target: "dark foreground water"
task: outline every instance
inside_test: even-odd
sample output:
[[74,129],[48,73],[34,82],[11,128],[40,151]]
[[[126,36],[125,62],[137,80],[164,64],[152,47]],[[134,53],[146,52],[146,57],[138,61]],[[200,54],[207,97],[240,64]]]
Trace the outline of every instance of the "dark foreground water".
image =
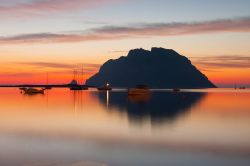
[[112,92],[97,92],[93,90],[78,92],[73,92],[66,89],[53,89],[42,95],[23,95],[18,89],[2,88],[0,92],[0,166],[126,166],[141,165],[145,166],[188,165],[242,166],[250,166],[250,90],[215,89],[203,90],[186,90],[177,94],[167,90],[156,90],[149,96],[142,96],[128,97],[126,90],[116,90]]

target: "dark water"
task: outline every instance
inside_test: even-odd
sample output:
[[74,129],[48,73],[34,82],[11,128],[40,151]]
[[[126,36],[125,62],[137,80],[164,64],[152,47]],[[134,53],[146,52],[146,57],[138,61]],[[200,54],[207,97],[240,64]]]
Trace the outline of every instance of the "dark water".
[[81,166],[110,165],[114,166],[133,165],[244,165],[250,165],[250,91],[246,90],[215,89],[201,90],[185,90],[179,93],[174,93],[168,90],[154,90],[151,95],[143,96],[128,96],[126,90],[117,90],[110,92],[98,92],[93,90],[78,92],[73,92],[66,89],[53,89],[42,95],[25,95],[20,93],[18,89],[12,89],[2,88],[0,92],[0,165],[13,166],[17,165],[40,166],[60,165],[65,166]]
[[[197,104],[202,98],[206,96],[206,93],[196,92],[198,93],[191,93],[187,92],[179,93],[165,93],[156,91],[150,95],[134,96],[128,96],[127,93],[120,92],[114,93],[109,94],[110,97],[109,104],[110,109],[113,109],[122,112],[126,112],[128,116],[128,120],[132,123],[132,122],[137,123],[143,123],[143,119],[147,118],[150,119],[150,124],[155,125],[162,123],[170,123],[175,121],[175,119],[182,115],[187,113],[193,105]],[[93,93],[93,96],[97,96],[100,102],[104,105],[106,104],[107,93]]]

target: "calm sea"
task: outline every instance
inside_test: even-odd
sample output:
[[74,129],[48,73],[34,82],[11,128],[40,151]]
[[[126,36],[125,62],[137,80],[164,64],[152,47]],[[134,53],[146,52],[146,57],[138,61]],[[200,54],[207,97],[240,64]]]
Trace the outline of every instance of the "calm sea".
[[196,90],[184,90],[178,93],[174,93],[169,90],[154,90],[151,95],[128,97],[126,90],[115,90],[111,92],[99,92],[94,90],[82,91],[71,91],[67,89],[57,89],[47,90],[45,94],[29,95],[21,94],[18,88],[0,88],[0,166],[7,166],[132,166],[140,165],[145,166],[188,165],[204,165],[233,166],[250,165],[250,90],[220,89]]

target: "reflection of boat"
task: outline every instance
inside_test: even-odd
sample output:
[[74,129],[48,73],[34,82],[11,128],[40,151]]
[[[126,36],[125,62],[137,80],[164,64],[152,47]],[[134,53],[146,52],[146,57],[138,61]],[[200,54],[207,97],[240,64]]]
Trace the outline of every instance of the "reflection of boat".
[[109,91],[113,89],[111,88],[109,83],[107,83],[102,87],[101,87],[96,88],[100,91]]
[[148,86],[144,85],[138,85],[134,88],[132,88],[128,89],[128,95],[148,95],[152,92],[151,91]]
[[44,94],[44,90],[46,89],[42,89],[28,88],[20,88],[20,90],[21,90],[26,94]]
[[142,94],[138,95],[129,95],[128,98],[130,102],[135,103],[145,103],[149,101],[151,97],[151,95],[147,94]]

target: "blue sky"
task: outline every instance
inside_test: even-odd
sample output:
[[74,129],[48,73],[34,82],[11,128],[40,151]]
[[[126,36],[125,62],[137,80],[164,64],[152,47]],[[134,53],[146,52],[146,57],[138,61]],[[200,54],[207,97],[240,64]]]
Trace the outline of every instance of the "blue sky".
[[[101,26],[105,23],[111,25],[124,25],[134,23],[168,22],[188,22],[212,20],[225,18],[227,19],[241,17],[248,17],[250,14],[249,10],[250,4],[250,0],[184,0],[180,1],[172,0],[134,0],[120,1],[119,2],[113,2],[101,5],[90,9],[86,8],[74,10],[68,10],[57,12],[53,12],[49,13],[45,11],[43,12],[39,12],[42,16],[33,17],[32,15],[23,17],[19,16],[10,17],[10,13],[6,14],[6,18],[2,17],[0,18],[2,22],[0,34],[4,35],[8,35],[21,33],[38,32],[47,31],[45,32],[67,31],[83,29]],[[30,0],[17,0],[5,1],[1,1],[2,6],[14,6],[17,4],[35,2]]]

